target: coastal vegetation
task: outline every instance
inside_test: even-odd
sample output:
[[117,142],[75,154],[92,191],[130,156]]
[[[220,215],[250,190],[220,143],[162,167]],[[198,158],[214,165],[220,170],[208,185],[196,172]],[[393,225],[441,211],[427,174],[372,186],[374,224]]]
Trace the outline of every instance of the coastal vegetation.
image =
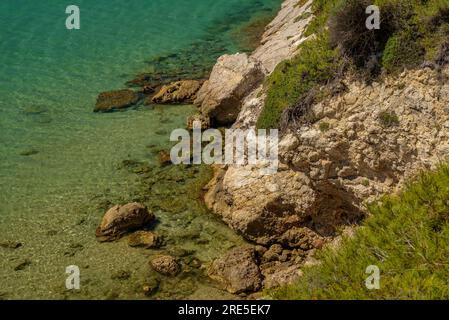
[[371,82],[387,74],[395,75],[407,68],[415,68],[425,63],[432,63],[437,68],[442,56],[447,56],[449,29],[449,2],[445,0],[426,1],[412,0],[378,0],[373,3],[381,8],[381,25],[379,30],[368,30],[365,25],[367,17],[365,10],[373,2],[366,0],[318,0],[313,2],[312,10],[315,17],[304,34],[310,37],[299,46],[297,56],[280,64],[266,81],[267,97],[265,104],[257,123],[257,128],[276,128],[295,123],[302,123],[312,120],[307,118],[307,107],[333,92],[333,85],[342,78],[348,76],[368,82]]
[[[370,216],[361,227],[356,229],[352,236],[344,236],[337,248],[328,247],[317,254],[320,264],[303,269],[304,274],[297,283],[268,292],[269,296],[278,299],[449,299],[449,289],[447,278],[449,271],[449,249],[447,245],[449,238],[449,164],[442,164],[434,171],[422,173],[407,185],[400,194],[386,196],[368,206]],[[368,290],[364,280],[370,275],[365,273],[366,268],[371,265],[379,266],[380,272],[380,290]]]

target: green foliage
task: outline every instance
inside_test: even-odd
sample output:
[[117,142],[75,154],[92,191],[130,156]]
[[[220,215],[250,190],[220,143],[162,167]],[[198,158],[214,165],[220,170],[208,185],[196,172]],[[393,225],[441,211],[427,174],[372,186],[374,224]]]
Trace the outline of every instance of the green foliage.
[[267,80],[268,90],[264,108],[258,120],[257,128],[277,128],[283,109],[293,105],[305,94],[316,85],[324,83],[334,75],[338,67],[338,57],[336,49],[332,49],[329,44],[328,34],[322,34],[322,35],[308,41],[304,42],[300,49],[300,53],[294,59],[285,61],[279,65]]
[[392,36],[388,41],[385,48],[382,59],[382,67],[389,73],[401,72],[404,68],[412,68],[418,66],[423,60],[424,54],[425,54],[423,46],[417,41],[412,32],[404,31]]
[[327,132],[330,128],[330,124],[327,122],[320,122],[319,124],[319,128],[322,133],[323,133]]
[[386,128],[392,127],[398,125],[399,123],[399,119],[397,115],[393,112],[384,111],[379,114],[379,120],[382,126]]
[[336,4],[340,2],[340,0],[314,0],[312,6],[312,10],[316,16],[314,20],[310,24],[305,32],[305,36],[309,36],[313,34],[318,34],[322,32],[325,28],[330,14]]
[[[449,213],[449,164],[444,164],[434,171],[421,174],[416,180],[409,183],[401,194],[385,197],[368,207],[371,215],[365,222],[363,228],[358,228],[353,237],[345,237],[337,249],[328,248],[322,251],[319,256],[321,264],[304,269],[304,275],[298,283],[267,292],[268,295],[276,299],[449,299]],[[365,279],[369,276],[364,272],[369,265],[376,265],[381,269],[380,290],[368,290],[365,285]]]
[[[446,52],[442,45],[449,37],[449,0],[375,0],[374,4],[379,5],[381,12],[381,30],[367,30],[365,24],[367,16],[365,12],[366,6],[373,3],[367,0],[314,0],[312,7],[315,17],[306,29],[305,36],[315,35],[300,45],[298,56],[280,64],[266,82],[267,92],[267,99],[257,123],[257,128],[278,128],[283,111],[292,110],[313,93],[317,95],[316,99],[321,99],[322,87],[337,78],[342,76],[344,71],[353,70],[361,78],[369,82],[383,72],[396,73],[406,68],[417,68],[424,60],[435,61]],[[305,112],[296,113],[301,118]],[[302,110],[309,105],[302,103]]]

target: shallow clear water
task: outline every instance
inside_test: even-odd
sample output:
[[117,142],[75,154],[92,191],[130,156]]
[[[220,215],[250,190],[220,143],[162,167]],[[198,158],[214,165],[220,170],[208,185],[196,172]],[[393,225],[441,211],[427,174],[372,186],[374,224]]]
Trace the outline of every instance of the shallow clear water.
[[[167,147],[169,131],[184,126],[186,116],[194,112],[193,106],[163,106],[142,107],[110,114],[94,114],[92,110],[99,92],[124,87],[124,83],[140,72],[152,72],[161,67],[153,64],[160,57],[169,57],[166,68],[191,71],[193,76],[209,68],[219,54],[247,49],[238,47],[233,30],[255,16],[272,12],[279,4],[279,0],[146,0],[119,1],[115,0],[76,1],[81,10],[81,30],[65,29],[65,3],[61,1],[2,0],[0,7],[0,241],[12,240],[21,242],[23,246],[17,249],[0,248],[0,298],[144,298],[141,289],[149,272],[148,259],[155,252],[128,248],[126,241],[104,244],[97,243],[94,236],[96,226],[109,205],[142,197],[142,178],[121,166],[124,159],[144,161],[156,169],[156,150]],[[191,199],[174,214],[160,206],[155,209],[161,221],[158,229],[169,236],[186,227],[185,220],[192,227],[202,225],[199,238],[179,243],[184,238],[177,235],[168,250],[180,247],[199,252],[195,255],[204,263],[241,240],[211,216],[197,200]],[[228,297],[205,279],[186,275],[176,279],[162,279],[161,289],[155,298]],[[75,264],[81,267],[82,289],[78,292],[65,291],[65,266]],[[110,278],[114,272],[128,270],[132,275],[125,281]],[[185,196],[179,184],[168,185],[174,195]],[[22,270],[14,271],[15,266],[26,260],[31,263]]]

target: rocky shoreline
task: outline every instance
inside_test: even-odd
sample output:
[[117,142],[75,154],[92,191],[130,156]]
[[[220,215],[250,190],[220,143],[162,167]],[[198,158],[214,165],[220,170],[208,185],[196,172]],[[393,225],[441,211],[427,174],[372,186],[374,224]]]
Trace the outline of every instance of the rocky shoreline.
[[[210,274],[230,291],[255,291],[292,283],[301,277],[303,266],[315,263],[314,254],[318,249],[338,243],[342,233],[350,233],[366,215],[366,204],[387,193],[398,191],[403,183],[424,169],[432,169],[449,155],[448,133],[449,68],[435,69],[432,64],[427,64],[416,70],[406,70],[399,76],[386,76],[370,84],[347,78],[340,80],[341,91],[311,107],[311,115],[315,122],[296,128],[290,128],[283,133],[280,142],[280,169],[275,175],[260,175],[258,166],[216,166],[214,177],[208,185],[205,200],[208,207],[233,229],[255,245],[253,249],[234,250],[215,262]],[[312,1],[303,1],[303,6],[297,6],[298,1],[285,1],[278,16],[268,27],[261,45],[251,56],[237,55],[221,57],[213,70],[210,79],[202,86],[197,102],[202,113],[211,117],[211,122],[232,124],[232,128],[254,128],[265,101],[265,89],[263,81],[281,61],[293,57],[299,44],[305,40],[304,29],[313,17],[311,10]],[[251,272],[252,283],[247,284],[246,266]],[[203,91],[206,97],[201,99]]]
[[[137,105],[168,104],[185,104],[194,103],[199,106],[199,113],[187,119],[187,128],[191,127],[193,120],[201,120],[205,129],[211,125],[229,125],[235,122],[239,114],[241,101],[250,92],[260,90],[263,80],[274,68],[277,63],[293,55],[300,39],[296,37],[298,26],[302,31],[306,26],[308,21],[293,21],[294,17],[310,9],[310,2],[304,7],[295,7],[295,1],[285,1],[275,20],[266,28],[261,44],[251,55],[243,53],[221,56],[207,80],[187,79],[183,80],[154,82],[143,74],[128,83],[134,87],[138,86],[138,90],[126,89],[102,93],[98,98],[94,112],[110,112],[129,108]],[[268,282],[272,287],[283,282],[282,277],[295,278],[294,262],[302,261],[305,257],[304,251],[300,248],[308,245],[298,238],[297,249],[288,250],[279,245],[270,247],[245,245],[241,247],[236,247],[224,256],[204,265],[198,261],[198,266],[204,269],[203,273],[215,281],[218,285],[232,294],[245,295],[267,287]],[[154,249],[164,247],[165,239],[153,231],[151,225],[155,218],[152,210],[140,203],[129,203],[122,206],[118,205],[109,209],[106,213],[96,232],[99,241],[115,241],[126,235],[129,246]],[[165,277],[176,277],[181,271],[185,274],[186,259],[163,253],[163,251],[150,260],[149,264],[154,271]],[[153,295],[159,286],[151,282],[143,287],[146,295]],[[280,260],[288,265],[283,264],[281,269],[282,276],[277,271]],[[160,164],[164,166],[166,157],[159,155]],[[293,232],[292,237],[299,237]],[[285,241],[296,241],[292,238]]]
[[[280,147],[281,165],[278,172],[272,175],[261,175],[258,166],[214,166],[214,176],[205,188],[204,200],[207,206],[231,228],[248,241],[247,245],[235,247],[204,268],[204,273],[230,293],[258,298],[257,292],[291,283],[301,278],[303,266],[318,263],[314,258],[316,251],[338,243],[342,233],[349,233],[366,215],[366,204],[384,194],[398,190],[405,181],[421,170],[432,168],[448,154],[448,117],[449,87],[444,79],[449,78],[449,69],[435,70],[430,66],[423,66],[420,70],[404,71],[399,77],[385,77],[369,85],[349,78],[341,79],[340,86],[344,89],[314,105],[312,109],[314,123],[282,132]],[[210,125],[217,127],[223,126],[241,129],[255,128],[257,120],[264,105],[266,95],[264,82],[279,63],[296,55],[298,46],[308,38],[303,34],[314,17],[311,10],[313,1],[286,0],[275,19],[267,26],[259,47],[251,54],[239,53],[220,57],[206,80],[185,80],[163,85],[146,93],[146,101],[161,103],[193,103],[198,106],[198,114],[186,120],[189,127],[194,119],[201,119],[205,128]],[[164,274],[177,274],[179,266],[172,256],[158,257],[161,264],[152,263],[153,268]]]
[[[315,250],[320,248],[329,240],[305,225],[302,210],[308,208],[303,204],[298,204],[302,199],[312,199],[315,191],[306,185],[311,184],[303,173],[287,170],[284,165],[276,175],[260,176],[257,166],[214,166],[214,177],[206,187],[205,201],[208,207],[222,218],[224,222],[254,245],[234,249],[213,263],[208,272],[209,276],[218,281],[230,292],[243,292],[250,293],[279,286],[297,280],[301,275],[300,267],[307,263],[312,263]],[[274,70],[279,63],[294,56],[298,47],[307,38],[302,35],[313,17],[311,10],[312,1],[301,2],[288,0],[283,2],[282,7],[275,19],[267,26],[260,45],[251,55],[239,54],[222,56],[214,67],[209,78],[200,90],[196,102],[202,114],[211,118],[211,122],[216,125],[230,125],[234,128],[245,129],[254,127],[265,100],[264,81]],[[282,191],[290,195],[282,197]]]

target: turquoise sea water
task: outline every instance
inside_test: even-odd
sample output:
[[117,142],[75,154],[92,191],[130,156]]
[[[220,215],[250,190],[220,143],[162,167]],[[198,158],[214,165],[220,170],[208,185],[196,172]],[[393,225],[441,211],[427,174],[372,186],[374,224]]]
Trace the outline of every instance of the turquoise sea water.
[[[210,68],[217,55],[248,49],[238,47],[234,31],[255,17],[273,13],[281,1],[275,0],[128,0],[80,0],[76,2],[81,11],[81,30],[65,29],[65,7],[73,3],[53,0],[2,0],[0,7],[0,241],[19,241],[24,245],[17,249],[0,248],[0,298],[143,298],[141,287],[150,252],[129,249],[125,242],[99,244],[95,241],[94,232],[107,204],[97,205],[100,201],[111,203],[128,200],[136,186],[136,177],[127,170],[119,170],[122,161],[130,159],[156,165],[154,151],[167,145],[168,135],[172,129],[184,126],[185,117],[195,111],[193,106],[161,106],[141,107],[111,114],[94,114],[92,110],[99,92],[121,88],[138,73],[160,71],[161,67],[154,62],[164,60],[168,69],[191,73],[193,77]],[[195,215],[191,225],[210,223],[210,228],[224,246],[205,245],[202,260],[206,261],[240,240],[223,226],[196,207],[184,209],[185,214]],[[173,287],[159,291],[162,298],[194,297],[203,295],[225,297],[224,293],[207,283],[199,283],[187,278],[168,281]],[[82,290],[75,293],[65,291],[65,266],[78,263],[82,269]],[[161,208],[162,226],[177,228],[176,222],[184,217],[171,218]],[[111,273],[127,270],[132,274],[127,281],[111,280]],[[186,295],[172,288],[182,287],[177,281],[187,281]],[[22,270],[13,270],[23,262],[27,262]]]

